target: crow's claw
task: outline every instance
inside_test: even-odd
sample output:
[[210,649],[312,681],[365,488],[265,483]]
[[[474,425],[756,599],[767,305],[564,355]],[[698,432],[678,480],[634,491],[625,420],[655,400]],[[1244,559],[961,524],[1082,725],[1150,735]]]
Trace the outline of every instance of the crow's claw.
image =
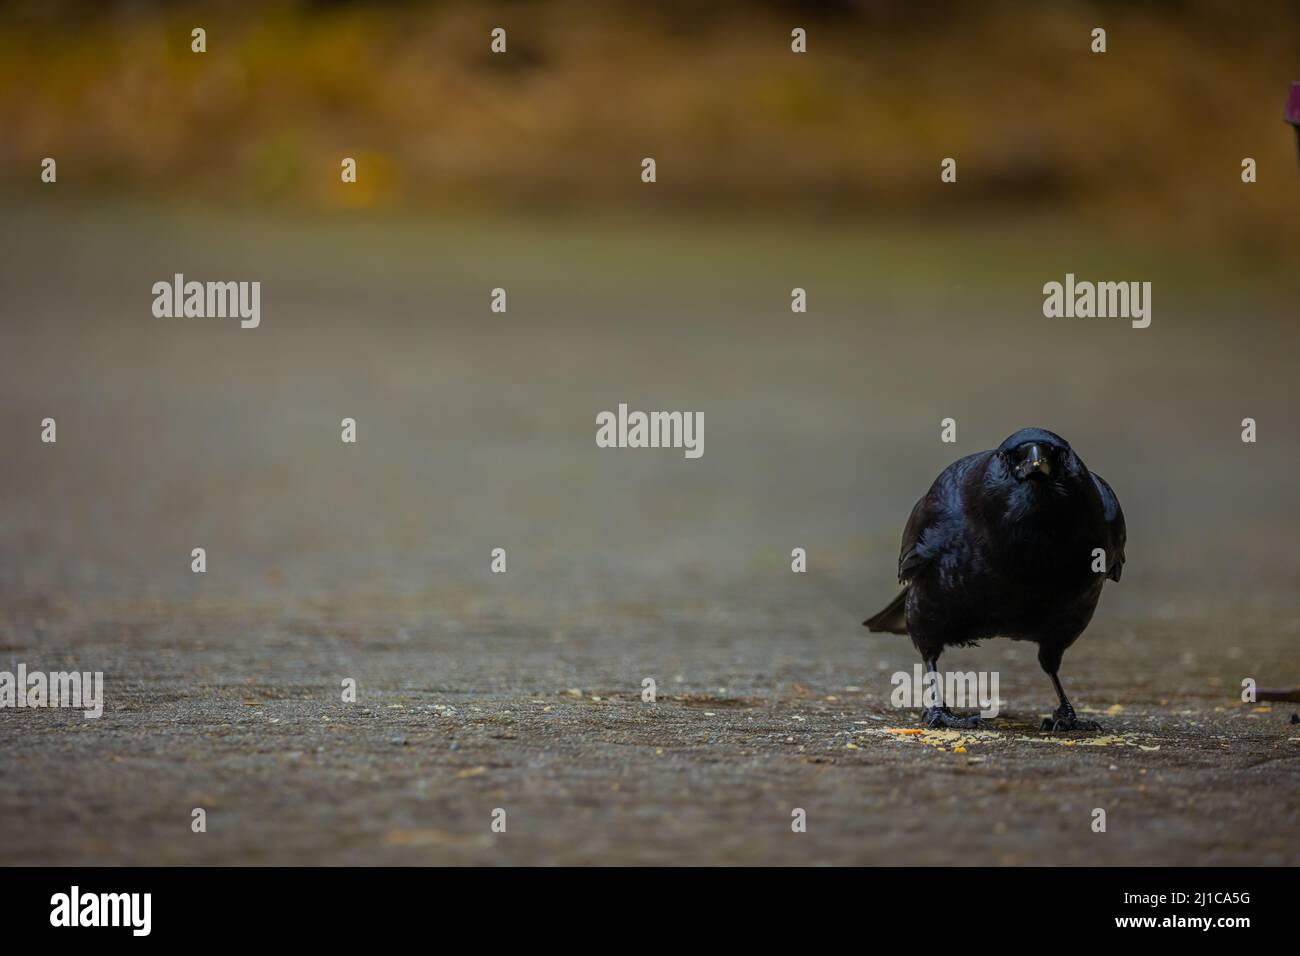
[[945,707],[931,707],[924,710],[922,716],[923,723],[928,728],[942,727],[956,729],[973,729],[979,727],[981,719],[977,714],[966,717],[958,717]]
[[1052,716],[1043,720],[1040,731],[1049,732],[1090,731],[1101,731],[1101,726],[1097,721],[1080,719],[1072,712],[1063,714],[1058,710]]

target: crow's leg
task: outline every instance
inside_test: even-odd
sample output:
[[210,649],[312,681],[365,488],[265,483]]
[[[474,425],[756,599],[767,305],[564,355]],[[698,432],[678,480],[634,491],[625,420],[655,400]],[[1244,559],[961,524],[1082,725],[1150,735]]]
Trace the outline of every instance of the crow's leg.
[[1059,700],[1059,706],[1050,718],[1044,718],[1041,728],[1044,731],[1063,731],[1082,730],[1097,731],[1101,730],[1100,724],[1091,720],[1082,720],[1078,718],[1061,685],[1057,672],[1054,670],[1049,673]]
[[922,714],[922,720],[926,727],[933,728],[940,727],[958,729],[971,729],[980,726],[980,717],[976,715],[965,717],[958,717],[952,713],[944,703],[942,696],[942,681],[937,669],[937,654],[925,658],[927,674],[934,674],[936,701],[935,705],[925,707]]

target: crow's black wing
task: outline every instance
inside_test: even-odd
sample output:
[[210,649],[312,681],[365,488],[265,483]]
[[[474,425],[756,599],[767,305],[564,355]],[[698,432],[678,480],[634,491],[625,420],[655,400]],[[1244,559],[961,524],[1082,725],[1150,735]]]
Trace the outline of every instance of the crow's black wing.
[[953,536],[964,522],[962,497],[964,484],[980,475],[992,452],[983,452],[966,456],[953,463],[940,474],[926,494],[915,505],[904,529],[899,561],[899,574],[900,584],[911,581],[948,547]]
[[992,452],[985,452],[967,456],[952,464],[941,473],[927,493],[914,505],[903,532],[898,568],[899,582],[905,586],[881,612],[863,623],[873,631],[906,633],[906,601],[911,582],[944,552],[953,533],[955,524],[960,524],[962,485],[974,469],[982,466]]
[[1123,512],[1116,495],[1108,483],[1098,474],[1090,473],[1101,499],[1103,506],[1103,514],[1109,535],[1106,549],[1107,559],[1108,577],[1119,582],[1125,561],[1126,527]]
[[870,631],[908,634],[906,622],[906,603],[911,578],[928,563],[929,558],[922,555],[918,550],[922,533],[931,521],[926,505],[931,496],[928,492],[914,506],[905,527],[898,567],[899,582],[903,587],[886,607],[863,623]]
[[921,550],[922,536],[934,521],[932,496],[927,492],[914,506],[904,529],[898,565],[899,584],[907,584],[928,564],[932,556]]
[[904,586],[888,605],[874,616],[863,622],[873,632],[907,633],[906,618],[906,603],[911,579],[928,564],[931,558],[921,550],[922,535],[933,523],[932,507],[933,489],[915,503],[904,530],[898,566],[899,583]]

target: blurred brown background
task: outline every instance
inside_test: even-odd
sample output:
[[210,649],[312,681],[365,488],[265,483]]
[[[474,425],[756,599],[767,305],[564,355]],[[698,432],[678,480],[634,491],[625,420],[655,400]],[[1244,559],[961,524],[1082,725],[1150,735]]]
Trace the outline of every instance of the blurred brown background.
[[[98,4],[10,3],[0,13],[0,174],[10,194],[38,190],[33,168],[44,155],[59,158],[65,190],[107,190],[174,196],[190,202],[492,210],[526,207],[566,212],[628,206],[950,216],[969,206],[1082,218],[1134,236],[1187,236],[1276,256],[1282,236],[1295,240],[1295,148],[1281,121],[1288,80],[1300,74],[1300,20],[1287,2],[1063,3],[918,3],[884,0],[819,4],[586,2],[543,0],[501,3]],[[646,154],[660,161],[660,187],[653,192],[628,188]],[[340,188],[337,162],[345,155],[359,159],[363,173],[354,188]],[[945,155],[959,159],[960,189],[942,189],[936,167]],[[1238,173],[1244,155],[1259,160],[1260,183],[1243,189]],[[508,55],[489,53],[488,32],[497,25],[509,31]],[[808,30],[808,55],[788,50],[793,26]],[[207,29],[208,53],[190,53],[189,31]],[[1090,53],[1090,30],[1108,30],[1108,53]]]

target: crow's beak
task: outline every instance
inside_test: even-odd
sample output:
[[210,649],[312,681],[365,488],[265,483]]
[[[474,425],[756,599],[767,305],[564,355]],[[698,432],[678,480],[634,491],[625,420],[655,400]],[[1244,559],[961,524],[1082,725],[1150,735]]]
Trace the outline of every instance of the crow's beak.
[[1021,460],[1015,467],[1014,472],[1017,479],[1023,480],[1035,473],[1040,473],[1046,476],[1050,476],[1052,467],[1045,450],[1039,444],[1031,444],[1025,451]]

